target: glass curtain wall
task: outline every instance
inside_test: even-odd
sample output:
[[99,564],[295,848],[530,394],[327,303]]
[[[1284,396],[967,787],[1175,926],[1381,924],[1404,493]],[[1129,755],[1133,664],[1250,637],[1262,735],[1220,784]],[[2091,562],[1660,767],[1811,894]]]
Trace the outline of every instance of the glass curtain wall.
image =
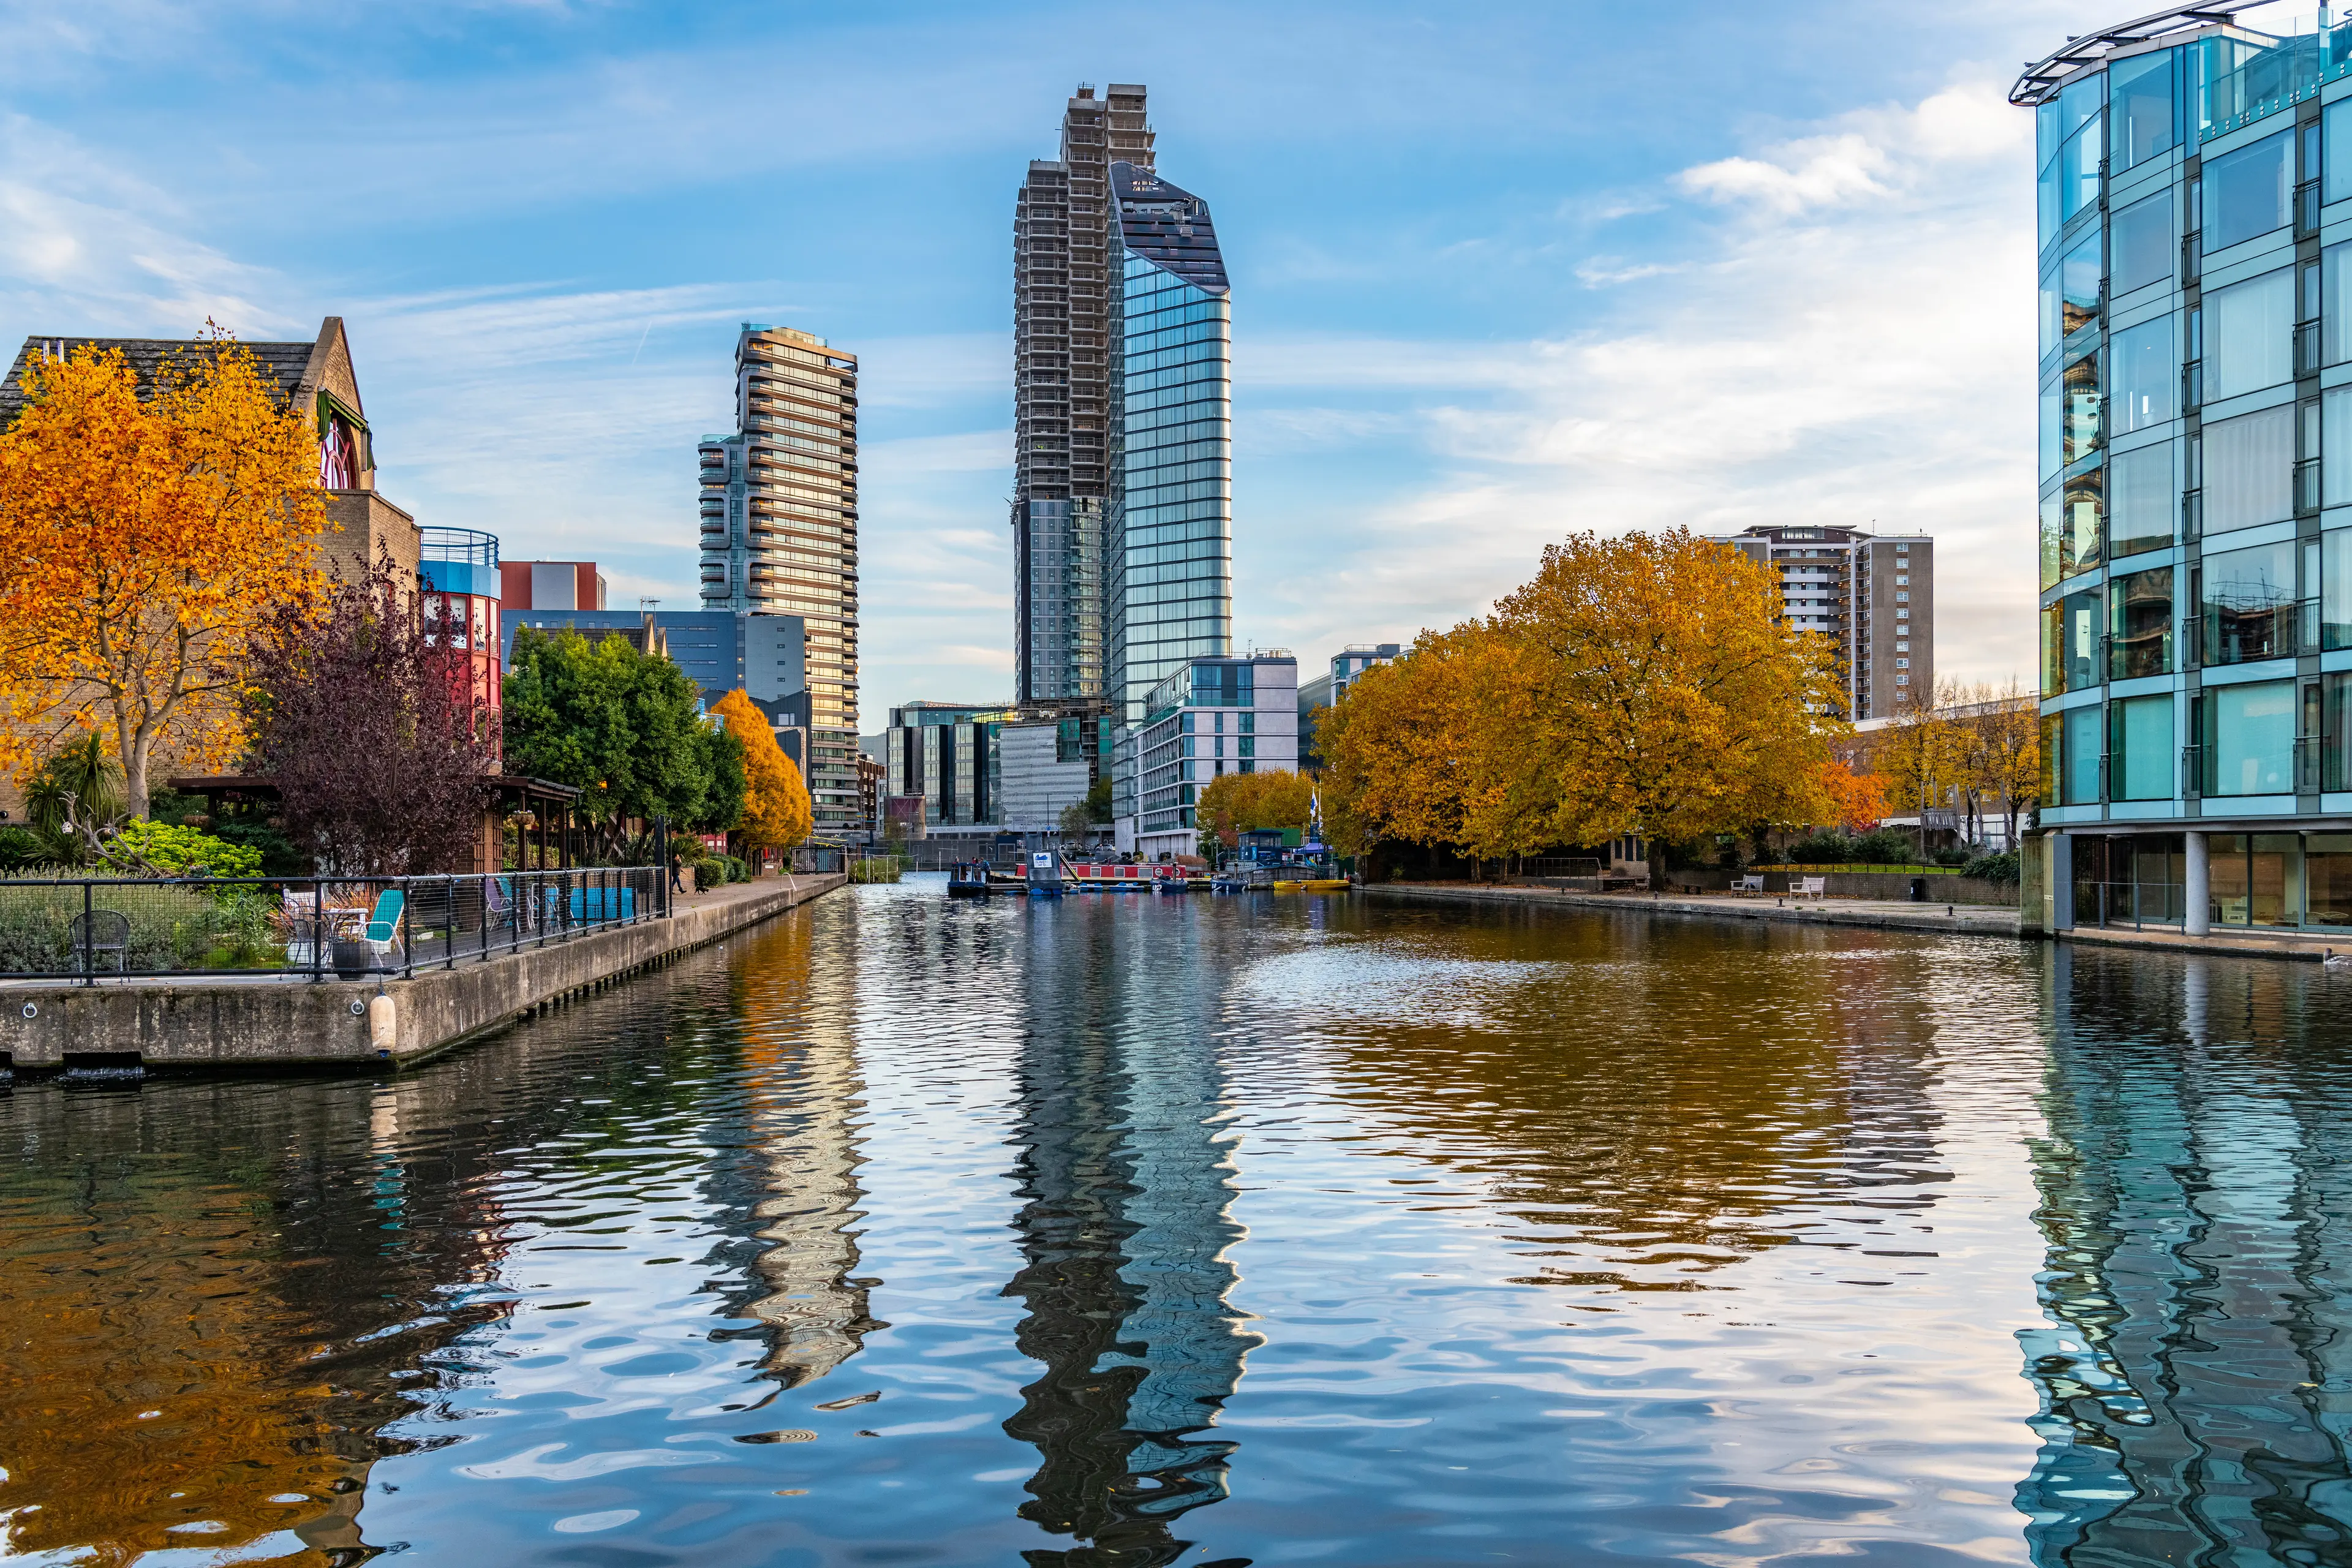
[[1121,287],[1114,291],[1112,323],[1113,489],[1108,533],[1108,689],[1129,723],[1140,722],[1152,687],[1193,658],[1231,652],[1230,317],[1226,293],[1199,287],[1131,249],[1123,258]]

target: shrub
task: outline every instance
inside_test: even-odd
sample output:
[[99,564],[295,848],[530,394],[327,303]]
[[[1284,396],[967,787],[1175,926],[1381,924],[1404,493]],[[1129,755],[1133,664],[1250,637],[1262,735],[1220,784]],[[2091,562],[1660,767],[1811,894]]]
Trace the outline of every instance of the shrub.
[[1905,834],[1890,829],[1882,828],[1872,831],[1853,842],[1854,861],[1865,864],[1907,865],[1915,861],[1916,850],[1914,841]]
[[49,848],[37,835],[23,826],[0,827],[0,870],[17,872],[43,864],[50,858]]
[[1949,868],[1962,867],[1975,858],[1969,850],[1963,848],[1946,848],[1936,851],[1933,858],[1937,864]]
[[[213,900],[188,889],[144,883],[97,887],[90,901],[93,909],[120,910],[130,919],[130,945],[125,966],[133,971],[198,968],[225,942],[239,946],[239,917]],[[77,973],[79,962],[71,939],[73,920],[83,911],[81,889],[0,886],[0,972],[49,974]]]
[[1960,873],[1965,877],[1998,883],[2017,884],[2021,879],[2020,859],[2015,852],[1979,856],[1967,862]]
[[123,826],[117,836],[122,847],[168,876],[254,877],[261,874],[262,856],[257,850],[236,845],[195,828],[166,825],[148,819],[135,819]]
[[1840,833],[1827,832],[1811,835],[1791,846],[1785,856],[1790,864],[1814,865],[1851,863],[1860,858],[1853,842]]

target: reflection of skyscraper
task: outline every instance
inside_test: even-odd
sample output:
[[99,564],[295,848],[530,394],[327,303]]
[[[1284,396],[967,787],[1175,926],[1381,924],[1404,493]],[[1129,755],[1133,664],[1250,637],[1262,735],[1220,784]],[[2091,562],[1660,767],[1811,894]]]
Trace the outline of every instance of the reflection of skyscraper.
[[1230,1443],[1207,1436],[1255,1340],[1226,1299],[1238,1278],[1226,1254],[1243,1232],[1229,1215],[1231,1164],[1214,1130],[1224,1089],[1206,1016],[1181,986],[1182,965],[1138,983],[1155,993],[1129,1008],[1106,1007],[1106,976],[1126,973],[1065,924],[1121,920],[1119,909],[1065,910],[1037,927],[1028,963],[1034,1027],[1021,1064],[1019,1229],[1025,1265],[1005,1289],[1029,1308],[1016,1342],[1045,1367],[1005,1430],[1042,1450],[1023,1517],[1085,1543],[1064,1554],[1028,1552],[1029,1562],[1171,1563],[1192,1545],[1172,1534],[1175,1517],[1223,1496]]
[[771,1347],[765,1366],[788,1388],[823,1377],[856,1352],[864,1335],[884,1326],[870,1317],[868,1287],[856,1279],[863,1190],[856,1178],[864,1087],[852,1038],[845,1031],[806,1028],[799,1017],[779,1018],[779,1008],[798,1010],[815,986],[810,923],[790,920],[771,925],[756,936],[738,973],[757,978],[740,988],[747,1060],[761,1068],[754,1077],[748,1138],[761,1160],[767,1194],[752,1204],[756,1239],[772,1244],[751,1261],[751,1271],[768,1290],[745,1309],[767,1324]]
[[2047,1564],[2340,1561],[2347,1538],[2340,1499],[2351,1482],[2340,1404],[2352,1353],[2340,1284],[2352,1259],[2344,1124],[2323,1083],[2276,1047],[2282,1039],[2326,1037],[2292,1016],[2301,982],[2291,974],[2192,962],[2163,1019],[2150,1018],[2147,966],[2092,959],[2054,948],[2053,1041],[2043,1101],[2050,1136],[2033,1149],[2049,1259],[2041,1288],[2049,1326],[2024,1333],[2028,1374],[2042,1392],[2041,1456],[2017,1494],[2036,1562]]

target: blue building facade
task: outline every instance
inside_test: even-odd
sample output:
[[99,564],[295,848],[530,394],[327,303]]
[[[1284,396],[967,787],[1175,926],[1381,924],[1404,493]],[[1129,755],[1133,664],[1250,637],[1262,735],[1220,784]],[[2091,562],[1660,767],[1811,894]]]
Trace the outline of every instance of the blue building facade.
[[2229,6],[2184,6],[2076,39],[2026,71],[2011,95],[2037,116],[2039,250],[2041,657],[2044,803],[2029,872],[2029,912],[2049,928],[2166,924],[2189,931],[2352,928],[2352,26],[2277,37],[2219,20]]

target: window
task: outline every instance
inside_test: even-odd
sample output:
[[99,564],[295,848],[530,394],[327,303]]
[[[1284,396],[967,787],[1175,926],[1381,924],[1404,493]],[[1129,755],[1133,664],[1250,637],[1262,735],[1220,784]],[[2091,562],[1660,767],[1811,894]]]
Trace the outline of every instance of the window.
[[[2307,924],[2330,926],[2352,926],[2352,834],[2309,834],[2304,839],[2305,879]],[[2344,787],[2339,782],[2324,786],[2332,789]]]
[[2093,706],[2069,710],[2064,716],[2064,799],[2067,804],[2095,804],[2100,799],[2100,765],[2104,744],[2100,709]]
[[2282,268],[2207,294],[2205,304],[2206,342],[2203,363],[2203,398],[2213,402],[2285,383],[2294,376],[2293,333],[2295,304],[2293,268]]
[[2108,465],[2109,509],[2109,556],[2119,557],[2168,546],[2173,540],[2175,499],[2170,443],[2163,443],[2113,456]]
[[1904,586],[1908,584],[1908,575],[1899,574],[1895,578],[1895,582],[1898,586]]
[[2292,767],[2295,714],[2294,682],[2286,680],[2209,688],[2205,690],[2206,793],[2218,795],[2254,795],[2289,793],[2292,789]]
[[2119,434],[2151,427],[2175,417],[2179,378],[2175,357],[2173,321],[2167,315],[2113,334],[2109,350],[2114,432]]
[[1898,641],[1895,645],[1896,651],[1899,653],[1905,653],[1908,651],[1908,643],[1905,641]]
[[2119,800],[2170,799],[2175,795],[2174,698],[2166,694],[2121,700],[2111,705],[2111,795]]
[[2294,650],[2294,545],[2290,542],[2205,556],[2200,609],[2204,663],[2228,665],[2292,656]]
[[2171,149],[2175,142],[2175,118],[2173,110],[2175,51],[2168,50],[2113,64],[2108,70],[2109,121],[2112,131],[2111,162],[2115,170],[2119,173]]
[[2173,568],[2168,566],[2116,576],[2110,582],[2108,679],[2118,680],[2168,674],[2173,671]]
[[1896,668],[1908,668],[1909,663],[1907,658],[1898,658],[1895,660]]
[[2300,916],[2288,882],[2287,867],[2300,847],[2297,834],[2247,835],[2220,834],[2210,837],[2210,880],[2212,919],[2216,924],[2242,926],[2273,926],[2296,923]]
[[[2116,213],[2111,219],[2112,247],[2110,259],[2113,294],[2118,297],[2153,283],[2170,279],[2174,273],[2175,246],[2171,195],[2168,190]],[[2058,270],[2064,284],[2072,285],[2071,268],[2076,252],[2071,250]],[[2068,287],[2062,307],[2072,303],[2072,289]]]
[[2100,681],[2096,659],[2101,617],[2098,591],[2095,590],[2068,595],[2043,611],[2043,695],[2048,698],[2094,686]]
[[[2322,554],[2319,584],[2322,647],[2326,651],[2352,647],[2352,530],[2335,530],[2322,535],[2319,542]],[[2305,594],[2310,595],[2313,584],[2305,584]]]
[[2352,196],[2352,112],[2340,103],[2328,105],[2323,115],[2324,170],[2323,202],[2331,203]]
[[2202,246],[2207,255],[2284,226],[2288,223],[2292,184],[2292,132],[2284,132],[2203,163]]
[[2040,288],[2042,330],[2040,351],[2045,356],[2079,329],[2095,321],[2101,303],[2101,237],[2095,226],[2046,271]]
[[2203,531],[2208,536],[2291,518],[2294,510],[2294,417],[2292,406],[2281,406],[2205,426],[2203,432]]

